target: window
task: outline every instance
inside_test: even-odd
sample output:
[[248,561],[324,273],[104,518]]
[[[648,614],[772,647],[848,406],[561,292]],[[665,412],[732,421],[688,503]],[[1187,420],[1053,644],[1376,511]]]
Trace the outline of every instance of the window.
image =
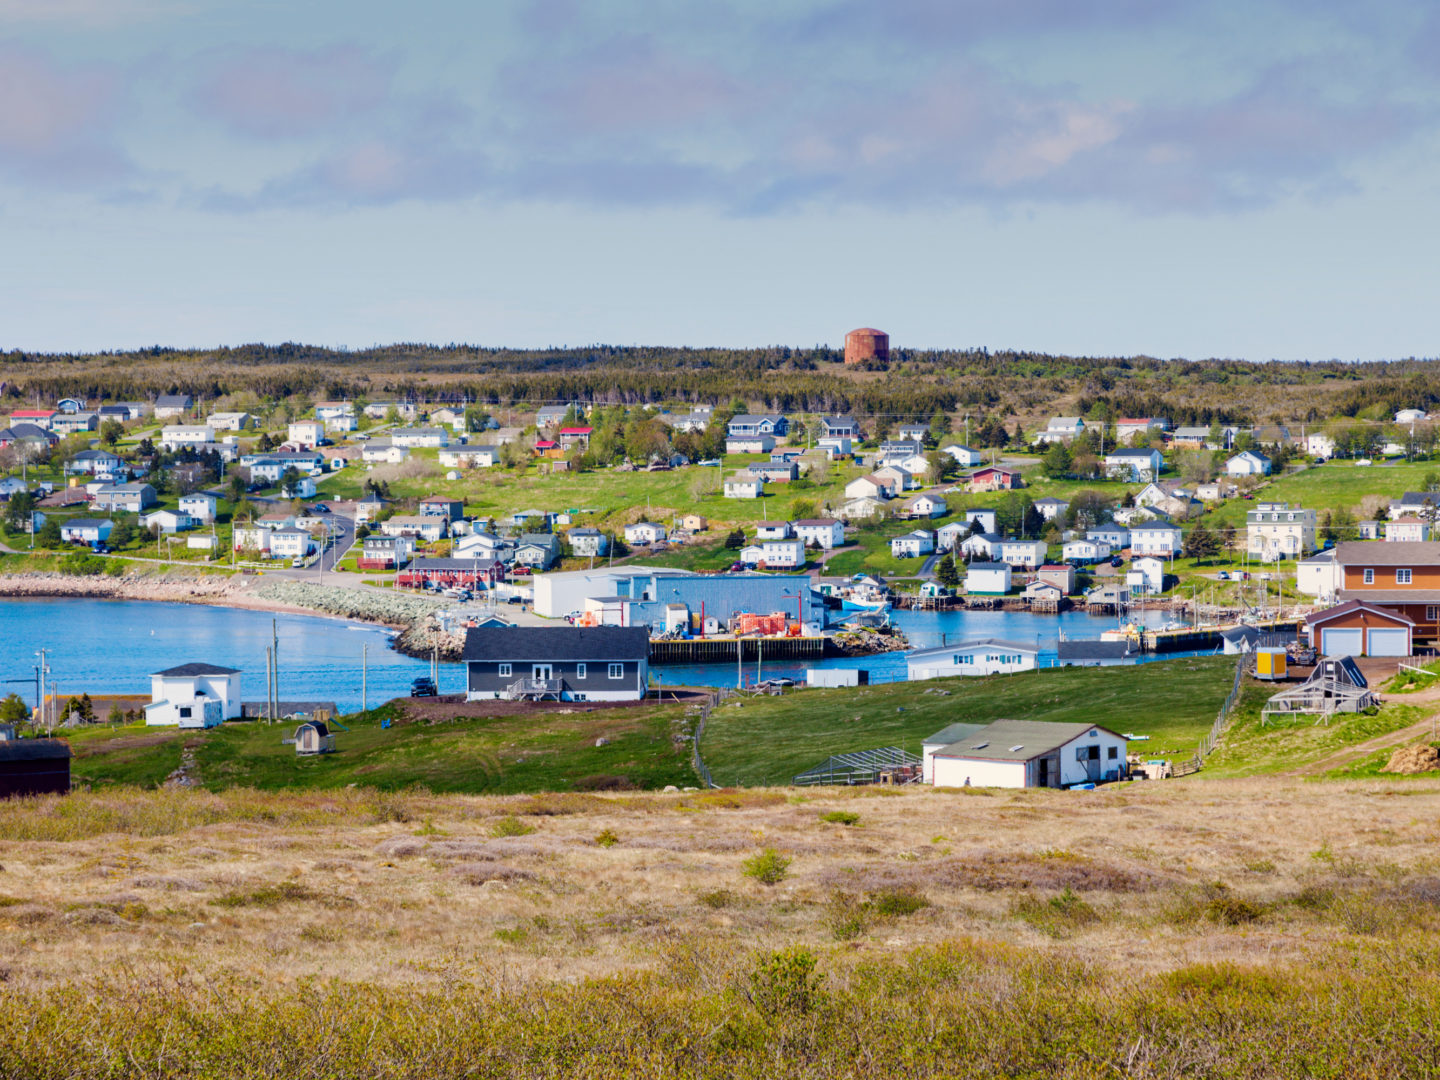
[[608,665],[608,677],[611,679],[619,679],[623,677],[624,673],[624,667],[623,663],[612,663]]
[[1094,760],[1098,761],[1100,758],[1100,748],[1098,745],[1086,748],[1088,752],[1087,755],[1088,760]]
[[512,666],[508,663],[501,663],[498,667],[498,675],[509,677],[512,673]]
[[1433,622],[1440,621],[1440,606],[1434,605],[1428,605],[1426,609],[1425,620]]
[[1107,754],[1107,758],[1111,760],[1116,760],[1118,757],[1118,748],[1113,746],[1108,748]]
[[1412,583],[1412,571],[1407,567],[1402,569],[1397,569],[1395,573],[1396,584],[1407,585]]
[[587,676],[587,665],[584,663],[577,663],[576,676],[579,679],[585,679]]
[[587,701],[587,695],[583,693],[577,693],[571,695],[571,700],[576,701]]
[[1363,571],[1363,580],[1366,585],[1374,584],[1375,577],[1373,569],[1368,568]]

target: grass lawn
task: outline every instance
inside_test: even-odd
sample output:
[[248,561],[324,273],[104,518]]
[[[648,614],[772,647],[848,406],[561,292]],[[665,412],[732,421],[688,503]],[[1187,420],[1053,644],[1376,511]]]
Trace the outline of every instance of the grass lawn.
[[[696,784],[684,746],[671,741],[684,710],[675,706],[604,710],[588,713],[541,712],[431,724],[404,722],[383,730],[378,719],[392,710],[388,707],[347,721],[350,731],[337,731],[337,753],[300,759],[282,740],[293,733],[294,724],[230,723],[204,732],[134,727],[78,732],[72,739],[75,781],[98,787],[119,784],[156,785],[178,766],[182,744],[193,744],[201,782],[207,788],[341,788],[354,783],[388,790],[422,785],[435,792],[502,793],[574,790],[597,786],[657,787]],[[609,744],[597,748],[595,740],[604,737]]]
[[1233,679],[1234,658],[1217,657],[1166,661],[1121,668],[1068,668],[982,678],[960,678],[882,685],[857,689],[803,690],[772,698],[740,699],[741,705],[729,701],[713,713],[704,733],[702,755],[718,784],[782,784],[834,754],[895,745],[919,755],[921,740],[952,722],[987,723],[1003,718],[1102,723],[1116,730],[1151,736],[1135,748],[1149,756],[1187,757],[1214,720]]
[[[1296,770],[1351,746],[1416,723],[1434,710],[1405,702],[1403,696],[1387,699],[1387,704],[1372,713],[1338,714],[1326,722],[1315,716],[1274,717],[1268,724],[1261,724],[1261,708],[1278,687],[1248,681],[1243,688],[1241,702],[1216,752],[1207,760],[1206,776],[1237,777]],[[1389,758],[1389,749],[1339,771],[1338,775],[1357,775],[1352,769],[1361,768],[1359,775],[1378,775],[1378,765],[1366,772],[1364,766],[1375,764],[1370,758],[1381,758],[1379,765]]]

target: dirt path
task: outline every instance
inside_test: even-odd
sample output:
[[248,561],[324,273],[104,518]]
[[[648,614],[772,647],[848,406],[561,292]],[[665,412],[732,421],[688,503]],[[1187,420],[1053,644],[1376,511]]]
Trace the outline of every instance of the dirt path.
[[1349,764],[1378,750],[1406,745],[1413,741],[1428,737],[1432,729],[1433,718],[1427,718],[1405,728],[1382,735],[1348,747],[1326,757],[1293,770],[1288,774],[1295,776],[1309,776],[1318,775]]

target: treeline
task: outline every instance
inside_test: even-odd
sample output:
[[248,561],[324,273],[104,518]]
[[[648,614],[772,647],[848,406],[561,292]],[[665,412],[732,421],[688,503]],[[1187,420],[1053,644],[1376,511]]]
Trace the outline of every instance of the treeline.
[[151,399],[162,393],[187,393],[204,402],[247,392],[272,401],[300,396],[314,399],[388,396],[513,408],[556,402],[625,405],[741,402],[751,409],[927,419],[936,413],[1018,416],[1053,411],[1109,419],[1134,415],[1163,415],[1180,424],[1235,423],[1368,415],[1440,403],[1440,362],[1413,359],[1365,364],[1166,360],[1150,357],[1075,357],[1007,350],[893,350],[888,370],[857,371],[840,366],[840,352],[825,346],[742,349],[597,346],[525,350],[406,343],[344,351],[288,342],[199,350],[161,348],[88,354],[0,353],[0,405],[71,396],[91,401]]

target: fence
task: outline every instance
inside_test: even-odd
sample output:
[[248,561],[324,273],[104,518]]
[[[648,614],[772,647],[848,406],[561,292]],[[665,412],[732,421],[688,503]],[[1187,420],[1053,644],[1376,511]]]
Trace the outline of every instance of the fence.
[[1210,731],[1202,738],[1191,759],[1175,768],[1174,775],[1178,777],[1199,771],[1204,766],[1204,760],[1216,747],[1233,710],[1239,698],[1242,680],[1249,654],[1242,654],[1238,657],[1231,689],[1220,709]]
[[711,710],[734,692],[727,688],[720,688],[712,692],[708,700],[700,707],[698,720],[692,741],[692,767],[703,784],[708,788],[718,788],[701,756],[700,744]]

